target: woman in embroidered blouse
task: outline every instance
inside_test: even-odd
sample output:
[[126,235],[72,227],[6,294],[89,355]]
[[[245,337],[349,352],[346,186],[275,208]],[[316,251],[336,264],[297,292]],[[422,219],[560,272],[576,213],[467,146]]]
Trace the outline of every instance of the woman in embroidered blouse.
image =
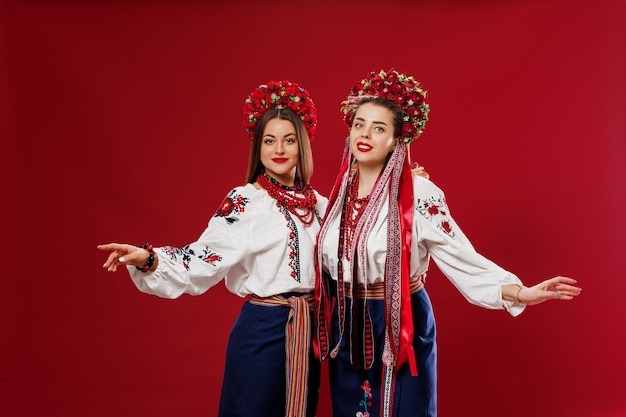
[[490,309],[504,309],[516,317],[527,306],[553,299],[570,300],[581,292],[572,278],[556,277],[528,288],[514,275],[477,253],[451,216],[442,191],[420,169],[411,171],[407,144],[422,133],[429,109],[424,100],[425,92],[412,77],[393,71],[381,71],[355,84],[343,108],[350,131],[339,176],[329,198],[329,205],[318,240],[317,263],[320,267],[316,292],[317,335],[314,342],[317,355],[324,359],[330,356],[329,373],[334,417],[355,416],[387,416],[436,417],[436,344],[433,312],[424,284],[430,258],[471,303]]
[[219,412],[219,416],[284,416],[311,417],[315,415],[318,398],[320,363],[316,361],[310,348],[311,334],[310,320],[315,282],[314,247],[327,201],[308,185],[313,167],[310,144],[316,127],[316,109],[307,91],[288,80],[261,85],[251,93],[244,106],[244,122],[252,141],[246,184],[230,191],[197,241],[182,248],[106,244],[97,247],[110,253],[103,267],[112,272],[125,265],[139,291],[167,298],[176,298],[183,294],[200,295],[224,278],[227,289],[242,297],[249,297],[234,325],[229,339]]

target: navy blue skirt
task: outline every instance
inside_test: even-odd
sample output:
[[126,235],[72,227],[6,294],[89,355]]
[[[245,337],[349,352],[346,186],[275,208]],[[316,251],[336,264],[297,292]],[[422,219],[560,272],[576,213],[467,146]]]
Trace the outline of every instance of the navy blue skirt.
[[[336,358],[330,359],[329,366],[330,386],[333,411],[333,417],[353,417],[359,415],[379,416],[382,380],[382,354],[384,346],[385,320],[384,300],[367,300],[373,327],[374,345],[374,364],[369,370],[356,370],[350,362],[349,326],[350,308],[347,309],[346,332],[343,337],[339,353]],[[422,289],[411,296],[415,335],[413,345],[416,357],[418,376],[412,376],[407,363],[397,371],[392,412],[393,417],[436,417],[436,331],[432,305],[425,289]],[[333,314],[333,340],[339,340],[336,310]]]
[[[291,308],[284,306],[269,307],[246,302],[234,324],[229,338],[219,411],[219,417],[247,417],[252,416],[275,417],[284,417],[286,400],[285,341],[285,328]],[[315,357],[311,346],[310,355],[307,412],[306,417],[314,417],[319,397],[320,363]]]

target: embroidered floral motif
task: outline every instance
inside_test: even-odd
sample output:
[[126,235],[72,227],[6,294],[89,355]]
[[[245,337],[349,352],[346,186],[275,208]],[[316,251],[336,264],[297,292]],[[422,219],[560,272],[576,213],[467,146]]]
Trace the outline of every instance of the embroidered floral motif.
[[222,204],[218,208],[215,213],[214,217],[224,217],[227,223],[231,224],[239,220],[239,219],[233,215],[238,215],[245,212],[245,206],[249,203],[249,199],[237,193],[233,189],[229,194],[224,200]]
[[179,248],[175,248],[168,246],[166,246],[162,248],[169,256],[173,261],[177,261],[177,255],[178,255],[182,252]]
[[207,247],[206,246],[204,247],[202,256],[199,256],[203,261],[210,264],[214,266],[216,263],[222,260],[222,256],[212,251]]
[[438,228],[451,237],[455,238],[455,234],[452,229],[445,199],[441,196],[437,197],[433,196],[426,199],[417,199],[416,210],[418,212],[425,218],[431,221]]
[[450,235],[453,234],[451,228],[451,227],[448,221],[443,221],[442,223],[441,221],[441,226],[444,231],[448,234]]
[[203,261],[214,266],[222,260],[222,256],[212,251],[205,245],[202,251],[202,254],[196,255],[195,251],[188,245],[183,248],[176,248],[167,246],[163,248],[170,257],[173,260],[177,262],[182,261],[183,266],[188,270],[190,269],[190,263],[193,256],[200,258]]
[[359,406],[363,407],[364,411],[358,411],[355,416],[358,417],[370,417],[369,409],[372,405],[371,401],[372,397],[371,389],[369,381],[365,380],[363,384],[359,387],[363,390],[363,399],[359,401]]

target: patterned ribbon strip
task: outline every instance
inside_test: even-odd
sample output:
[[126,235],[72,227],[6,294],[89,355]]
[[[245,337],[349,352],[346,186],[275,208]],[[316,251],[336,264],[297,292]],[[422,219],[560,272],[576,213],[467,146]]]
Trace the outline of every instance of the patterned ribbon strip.
[[286,396],[285,417],[302,417],[306,415],[307,395],[307,382],[309,371],[309,352],[311,341],[309,310],[314,300],[314,294],[307,294],[302,296],[292,296],[288,298],[279,295],[263,298],[252,295],[249,301],[254,304],[266,306],[283,306],[291,308],[285,328],[286,340],[285,344],[286,352]]

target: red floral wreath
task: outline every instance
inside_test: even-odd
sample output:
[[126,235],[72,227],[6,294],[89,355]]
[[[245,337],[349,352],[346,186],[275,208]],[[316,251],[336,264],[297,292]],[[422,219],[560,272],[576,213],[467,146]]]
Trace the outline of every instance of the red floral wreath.
[[254,136],[254,132],[258,121],[267,110],[276,108],[280,109],[285,108],[294,111],[301,119],[304,123],[311,141],[312,141],[315,133],[317,122],[316,109],[315,105],[307,91],[294,82],[285,80],[281,81],[271,81],[266,85],[261,85],[251,92],[244,105],[244,125],[251,140]]
[[420,88],[419,83],[412,77],[393,70],[386,72],[382,70],[378,73],[372,72],[369,77],[357,82],[352,88],[347,100],[342,103],[342,110],[344,114],[344,120],[350,129],[352,125],[354,115],[360,103],[360,99],[367,97],[381,97],[389,100],[397,104],[402,108],[404,121],[401,134],[407,144],[421,135],[428,119],[429,106],[425,103],[426,91]]

